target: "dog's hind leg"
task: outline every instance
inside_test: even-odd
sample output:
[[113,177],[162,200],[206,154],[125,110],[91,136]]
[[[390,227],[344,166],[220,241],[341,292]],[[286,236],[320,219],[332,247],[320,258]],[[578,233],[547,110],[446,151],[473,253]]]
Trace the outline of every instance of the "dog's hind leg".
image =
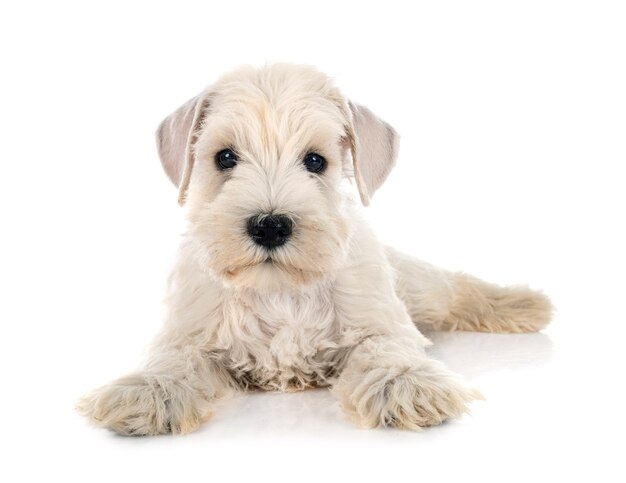
[[534,291],[524,286],[514,286],[504,287],[488,283],[466,274],[447,272],[389,247],[384,247],[387,257],[396,273],[396,290],[398,295],[405,304],[414,323],[421,329],[493,332],[533,332],[543,329],[550,321],[553,309],[550,299],[540,292]]

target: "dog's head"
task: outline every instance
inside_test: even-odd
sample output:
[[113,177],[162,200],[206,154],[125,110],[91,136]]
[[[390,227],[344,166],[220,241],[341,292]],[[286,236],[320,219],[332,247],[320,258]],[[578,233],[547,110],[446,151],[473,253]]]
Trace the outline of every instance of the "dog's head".
[[242,68],[224,77],[178,109],[161,123],[157,132],[159,154],[166,173],[179,188],[179,203],[187,205],[191,239],[197,246],[202,264],[221,280],[232,286],[277,289],[282,287],[306,284],[332,273],[344,257],[351,234],[351,225],[346,206],[347,198],[340,186],[342,179],[354,177],[363,203],[367,204],[375,191],[385,180],[395,161],[398,139],[394,130],[364,107],[348,102],[332,84],[329,78],[312,68],[292,65],[273,65],[259,69]]

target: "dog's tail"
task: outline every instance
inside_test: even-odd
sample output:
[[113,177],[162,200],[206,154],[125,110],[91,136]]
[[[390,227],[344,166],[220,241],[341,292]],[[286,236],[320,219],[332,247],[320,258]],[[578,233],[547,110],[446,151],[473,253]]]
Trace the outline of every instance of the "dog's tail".
[[503,287],[488,283],[463,273],[453,273],[442,270],[386,246],[386,254],[396,273],[396,290],[398,295],[405,304],[415,324],[421,329],[496,332],[533,332],[543,329],[551,320],[553,307],[548,297],[541,293],[522,286]]

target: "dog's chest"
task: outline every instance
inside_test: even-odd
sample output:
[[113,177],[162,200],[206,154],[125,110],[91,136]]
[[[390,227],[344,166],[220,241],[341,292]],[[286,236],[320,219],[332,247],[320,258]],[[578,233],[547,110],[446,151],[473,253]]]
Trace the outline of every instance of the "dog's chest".
[[341,350],[332,301],[328,293],[318,290],[304,293],[238,296],[225,301],[223,309],[224,318],[217,330],[216,336],[223,363],[237,380],[245,386],[279,390],[297,390],[310,386],[327,385],[327,379],[331,377]]

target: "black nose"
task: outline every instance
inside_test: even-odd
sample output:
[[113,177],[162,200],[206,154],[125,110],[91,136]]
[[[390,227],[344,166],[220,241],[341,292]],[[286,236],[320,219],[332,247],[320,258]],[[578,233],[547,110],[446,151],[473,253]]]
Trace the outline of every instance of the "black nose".
[[248,219],[247,230],[254,242],[262,246],[269,248],[277,247],[284,244],[288,239],[292,232],[293,224],[291,220],[286,216],[282,215],[257,215]]

